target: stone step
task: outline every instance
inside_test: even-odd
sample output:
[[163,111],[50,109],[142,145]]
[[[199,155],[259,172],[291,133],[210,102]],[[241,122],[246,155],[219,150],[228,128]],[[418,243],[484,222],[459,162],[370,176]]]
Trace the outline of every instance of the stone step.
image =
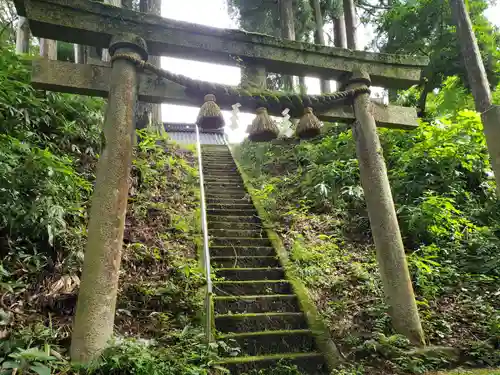
[[279,259],[275,256],[236,256],[225,256],[219,257],[211,256],[211,263],[214,268],[258,268],[269,267],[276,268],[281,266]]
[[263,229],[249,229],[245,230],[237,229],[209,229],[209,236],[214,237],[234,237],[255,238],[259,239],[263,238],[267,238],[267,232]]
[[281,268],[220,268],[215,270],[215,274],[217,278],[222,278],[225,280],[237,281],[260,280],[280,280],[285,278],[284,270]]
[[206,200],[239,200],[250,199],[249,193],[248,195],[246,191],[241,191],[233,192],[221,191],[217,192],[212,190],[209,194],[206,190],[205,192],[205,196]]
[[217,181],[213,181],[207,180],[209,181],[204,181],[205,189],[208,191],[216,189],[217,190],[241,190],[246,191],[245,187],[243,183],[244,182],[229,182],[221,181],[215,180]]
[[203,165],[203,169],[204,171],[217,172],[231,172],[239,175],[239,171],[236,165],[237,164],[232,163],[232,165],[228,163],[229,164],[225,164],[209,163],[208,162],[205,164],[201,164]]
[[265,331],[263,332],[234,333],[220,335],[218,339],[227,340],[234,340],[241,349],[241,352],[251,356],[284,353],[315,352],[315,345],[313,336],[311,331],[307,329],[302,330]]
[[273,247],[269,246],[218,246],[210,245],[210,253],[211,257],[223,257],[246,256],[276,256],[276,253]]
[[303,313],[299,312],[288,313],[274,312],[270,312],[266,313],[234,314],[215,315],[215,328],[218,332],[227,333],[270,331],[277,330],[293,330],[306,329],[307,325]]
[[234,163],[234,159],[233,158],[230,154],[210,153],[202,152],[202,161],[226,161],[226,160]]
[[210,214],[207,213],[207,217],[208,223],[213,222],[239,223],[252,223],[261,224],[260,218],[256,215],[248,216],[228,215],[220,216],[222,215]]
[[312,352],[306,353],[282,353],[273,355],[253,356],[247,356],[224,358],[220,361],[216,362],[216,364],[229,370],[231,374],[244,374],[252,372],[253,373],[263,369],[268,369],[280,364],[296,365],[300,373],[315,375],[326,375],[330,374],[323,357],[322,353]]
[[254,205],[251,203],[233,203],[235,204],[227,203],[208,203],[207,205],[207,209],[211,209],[232,210],[250,210],[255,209]]
[[221,222],[209,222],[208,224],[208,228],[211,229],[230,229],[235,230],[239,229],[248,230],[258,230],[263,229],[262,224],[258,223],[235,222],[227,221],[223,221]]
[[216,246],[244,246],[255,247],[266,246],[264,247],[272,246],[270,240],[267,238],[254,238],[232,237],[215,237],[211,239],[211,245]]
[[229,205],[238,204],[252,204],[252,200],[248,197],[244,197],[239,199],[229,198],[221,198],[212,196],[208,198],[206,196],[206,203],[209,204],[231,204]]
[[205,191],[207,195],[228,196],[236,196],[239,198],[249,195],[243,186],[237,187],[238,186],[232,187],[228,187],[224,188],[220,186],[217,184],[205,184]]
[[209,215],[224,216],[258,216],[257,212],[255,208],[239,209],[223,209],[211,208],[207,208],[207,214]]
[[227,280],[223,281],[214,281],[213,285],[214,287],[214,292],[216,296],[234,296],[257,295],[265,295],[286,294],[293,295],[291,284],[285,280],[259,280],[237,281],[232,281]]
[[215,174],[207,173],[204,172],[204,182],[207,184],[221,183],[226,184],[243,184],[243,181],[240,175],[231,175],[226,173],[222,173],[219,175]]
[[279,294],[271,295],[238,296],[214,296],[214,308],[216,313],[221,314],[227,314],[232,313],[236,314],[247,313],[280,312],[300,312],[300,309],[296,295]]
[[204,158],[202,161],[202,165],[204,169],[207,168],[212,168],[224,170],[229,169],[233,169],[231,170],[237,171],[237,167],[233,159],[219,158]]
[[202,162],[203,169],[208,171],[215,172],[230,172],[236,174],[240,174],[237,166],[234,161],[231,161],[219,162],[216,160],[210,160],[208,161]]
[[225,167],[226,168],[217,166],[217,168],[212,167],[208,165],[203,165],[203,169],[204,175],[213,175],[222,176],[226,175],[231,176],[236,176],[241,177],[241,175],[238,170],[234,169],[237,168],[229,165]]

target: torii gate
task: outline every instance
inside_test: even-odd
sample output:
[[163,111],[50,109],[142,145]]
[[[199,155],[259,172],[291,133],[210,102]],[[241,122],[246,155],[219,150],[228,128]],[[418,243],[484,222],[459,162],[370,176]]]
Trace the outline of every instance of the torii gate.
[[[148,55],[167,55],[225,64],[236,64],[234,57],[238,57],[250,68],[261,74],[267,71],[302,76],[314,76],[344,82],[349,89],[366,88],[372,84],[388,88],[406,88],[419,82],[422,68],[429,62],[424,57],[387,55],[283,40],[256,33],[219,29],[186,23],[84,0],[14,0],[18,14],[28,18],[33,36],[110,49],[111,56],[126,53],[139,60],[147,60]],[[88,244],[86,250],[73,342],[86,341],[86,353],[71,353],[78,360],[86,360],[102,350],[112,333],[128,190],[128,178],[131,166],[135,103],[137,99],[155,103],[201,104],[199,100],[188,95],[182,85],[141,72],[130,60],[118,59],[109,66],[83,65],[57,61],[33,61],[32,83],[37,88],[54,91],[108,97],[108,103],[104,126],[106,145],[98,163],[97,177],[90,215]],[[415,302],[384,160],[375,126],[408,129],[417,127],[417,117],[415,108],[387,106],[371,102],[368,93],[356,95],[352,102],[317,114],[321,120],[352,123],[362,184],[364,191],[386,298],[391,310],[395,329],[417,344],[422,344],[423,336]],[[227,103],[221,107],[229,109]]]

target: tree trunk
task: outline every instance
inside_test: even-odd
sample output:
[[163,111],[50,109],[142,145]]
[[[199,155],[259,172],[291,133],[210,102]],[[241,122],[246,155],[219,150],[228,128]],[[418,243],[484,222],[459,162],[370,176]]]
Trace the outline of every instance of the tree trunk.
[[[148,126],[159,131],[162,129],[161,106],[160,104],[155,104],[142,102],[138,102],[136,112],[136,128],[140,129]],[[139,11],[145,13],[150,13],[161,16],[161,0],[140,0],[139,5]],[[149,61],[151,63],[157,67],[161,67],[160,56],[150,56]]]
[[340,16],[333,17],[334,37],[334,43],[335,47],[347,48],[346,30],[345,19],[343,15],[338,15]]
[[[122,0],[104,0],[104,3],[110,5],[117,7],[122,7]],[[106,62],[110,62],[111,56],[110,58],[109,52],[107,49],[103,49],[101,55],[102,61]]]
[[[312,0],[312,4],[314,11],[314,15],[316,28],[315,33],[315,43],[319,45],[326,45],[325,41],[323,27],[323,17],[321,11],[320,0]],[[320,85],[322,93],[327,93],[331,92],[330,81],[325,79],[320,79]]]
[[74,59],[75,63],[80,64],[84,64],[86,63],[85,46],[77,44],[74,44]]
[[30,31],[28,20],[27,18],[19,16],[17,25],[16,46],[16,53],[20,54],[25,53],[29,53]]
[[[393,200],[385,163],[372,111],[369,93],[357,95],[354,99],[353,107],[356,119],[352,126],[353,136],[356,143],[356,152],[359,163],[360,177],[364,193],[374,241],[376,247],[377,259],[385,296],[394,328],[397,332],[404,335],[415,345],[425,345],[424,336],[415,299]],[[360,72],[354,72],[347,89],[353,89],[370,86],[369,76]]]
[[267,88],[267,84],[266,80],[267,76],[265,67],[251,64],[246,66],[242,67],[241,72],[241,81],[240,85],[244,88],[250,88],[265,89]]
[[456,26],[458,41],[464,61],[467,73],[469,83],[474,99],[476,111],[481,113],[481,117],[492,168],[495,176],[497,188],[497,193],[500,197],[500,111],[497,106],[493,106],[490,88],[484,66],[475,35],[473,31],[471,22],[463,0],[450,0],[450,4],[453,18]]
[[[280,8],[280,16],[282,39],[295,40],[295,29],[294,25],[293,4],[293,0],[279,0]],[[292,91],[294,86],[293,81],[293,76],[284,76],[284,82],[285,90]]]
[[52,60],[57,60],[57,41],[49,39],[44,38],[40,38],[40,56]]
[[303,95],[307,94],[307,86],[305,81],[305,77],[301,76],[299,78],[299,89],[301,94]]
[[347,48],[353,50],[357,50],[356,27],[356,17],[354,1],[352,0],[343,0],[343,4],[345,19],[346,30]]

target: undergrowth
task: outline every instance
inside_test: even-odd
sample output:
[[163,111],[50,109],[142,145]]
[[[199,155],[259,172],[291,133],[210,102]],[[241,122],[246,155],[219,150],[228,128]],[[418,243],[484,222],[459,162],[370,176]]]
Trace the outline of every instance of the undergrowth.
[[500,365],[500,241],[498,236],[500,227],[499,209],[479,115],[468,109],[472,101],[454,78],[449,78],[441,90],[429,99],[429,118],[412,132],[381,129],[380,134],[397,212],[421,317],[428,342],[433,345],[451,346],[462,349],[459,359],[442,354],[434,358],[413,352],[407,340],[392,330],[383,295],[359,173],[354,143],[349,128],[329,124],[320,138],[305,142],[281,139],[271,143],[257,144],[246,141],[235,148],[236,156],[250,178],[254,196],[262,201],[289,253],[294,271],[306,285],[331,331],[333,337],[348,359],[364,366],[362,373],[420,373],[461,363],[476,366]]
[[29,70],[10,49],[3,46],[0,55],[0,239],[0,374],[148,374],[206,374],[218,371],[213,364],[218,352],[227,347],[224,343],[204,344],[200,325],[202,297],[200,290],[205,281],[196,257],[196,249],[199,239],[198,180],[193,149],[182,149],[163,136],[144,130],[138,133],[139,142],[135,150],[130,186],[115,325],[114,341],[97,362],[86,368],[71,366],[68,356],[72,323],[79,286],[86,234],[87,213],[93,188],[96,163],[101,149],[102,137],[101,132],[103,100],[38,91],[29,86]]

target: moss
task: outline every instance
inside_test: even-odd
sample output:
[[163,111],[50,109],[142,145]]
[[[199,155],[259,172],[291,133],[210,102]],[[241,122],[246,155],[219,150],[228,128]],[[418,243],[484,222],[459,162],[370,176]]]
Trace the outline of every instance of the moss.
[[246,356],[230,358],[226,360],[216,363],[222,364],[226,364],[246,362],[266,360],[275,359],[279,360],[284,359],[310,358],[318,355],[314,353],[281,353],[279,354],[268,355],[256,356]]
[[225,339],[238,338],[252,337],[265,336],[275,336],[288,335],[307,334],[312,332],[308,329],[303,329],[299,330],[280,330],[264,331],[256,332],[234,333],[230,333],[218,336]]
[[242,300],[260,299],[267,298],[271,299],[274,298],[286,297],[290,297],[290,295],[284,294],[273,294],[269,295],[264,295],[244,296],[219,296],[215,297],[215,300],[229,300],[229,301],[241,299]]
[[301,316],[302,314],[303,313],[291,312],[267,312],[263,313],[255,313],[233,314],[220,314],[215,317],[219,318],[223,318],[230,317],[236,319],[242,319],[258,317],[265,317],[267,316],[272,317],[276,317],[297,316]]
[[295,274],[290,266],[290,261],[287,253],[281,240],[275,231],[270,226],[270,221],[267,213],[257,196],[251,194],[253,190],[249,183],[249,178],[239,164],[233,154],[234,160],[243,179],[245,186],[252,197],[254,205],[265,228],[272,245],[275,249],[282,264],[285,270],[286,275],[292,286],[293,290],[297,295],[301,309],[304,311],[307,322],[312,331],[318,348],[325,354],[329,368],[333,370],[337,365],[343,361],[340,353],[333,342],[331,338],[328,330],[321,318],[315,305],[309,297],[307,293],[307,289]]

